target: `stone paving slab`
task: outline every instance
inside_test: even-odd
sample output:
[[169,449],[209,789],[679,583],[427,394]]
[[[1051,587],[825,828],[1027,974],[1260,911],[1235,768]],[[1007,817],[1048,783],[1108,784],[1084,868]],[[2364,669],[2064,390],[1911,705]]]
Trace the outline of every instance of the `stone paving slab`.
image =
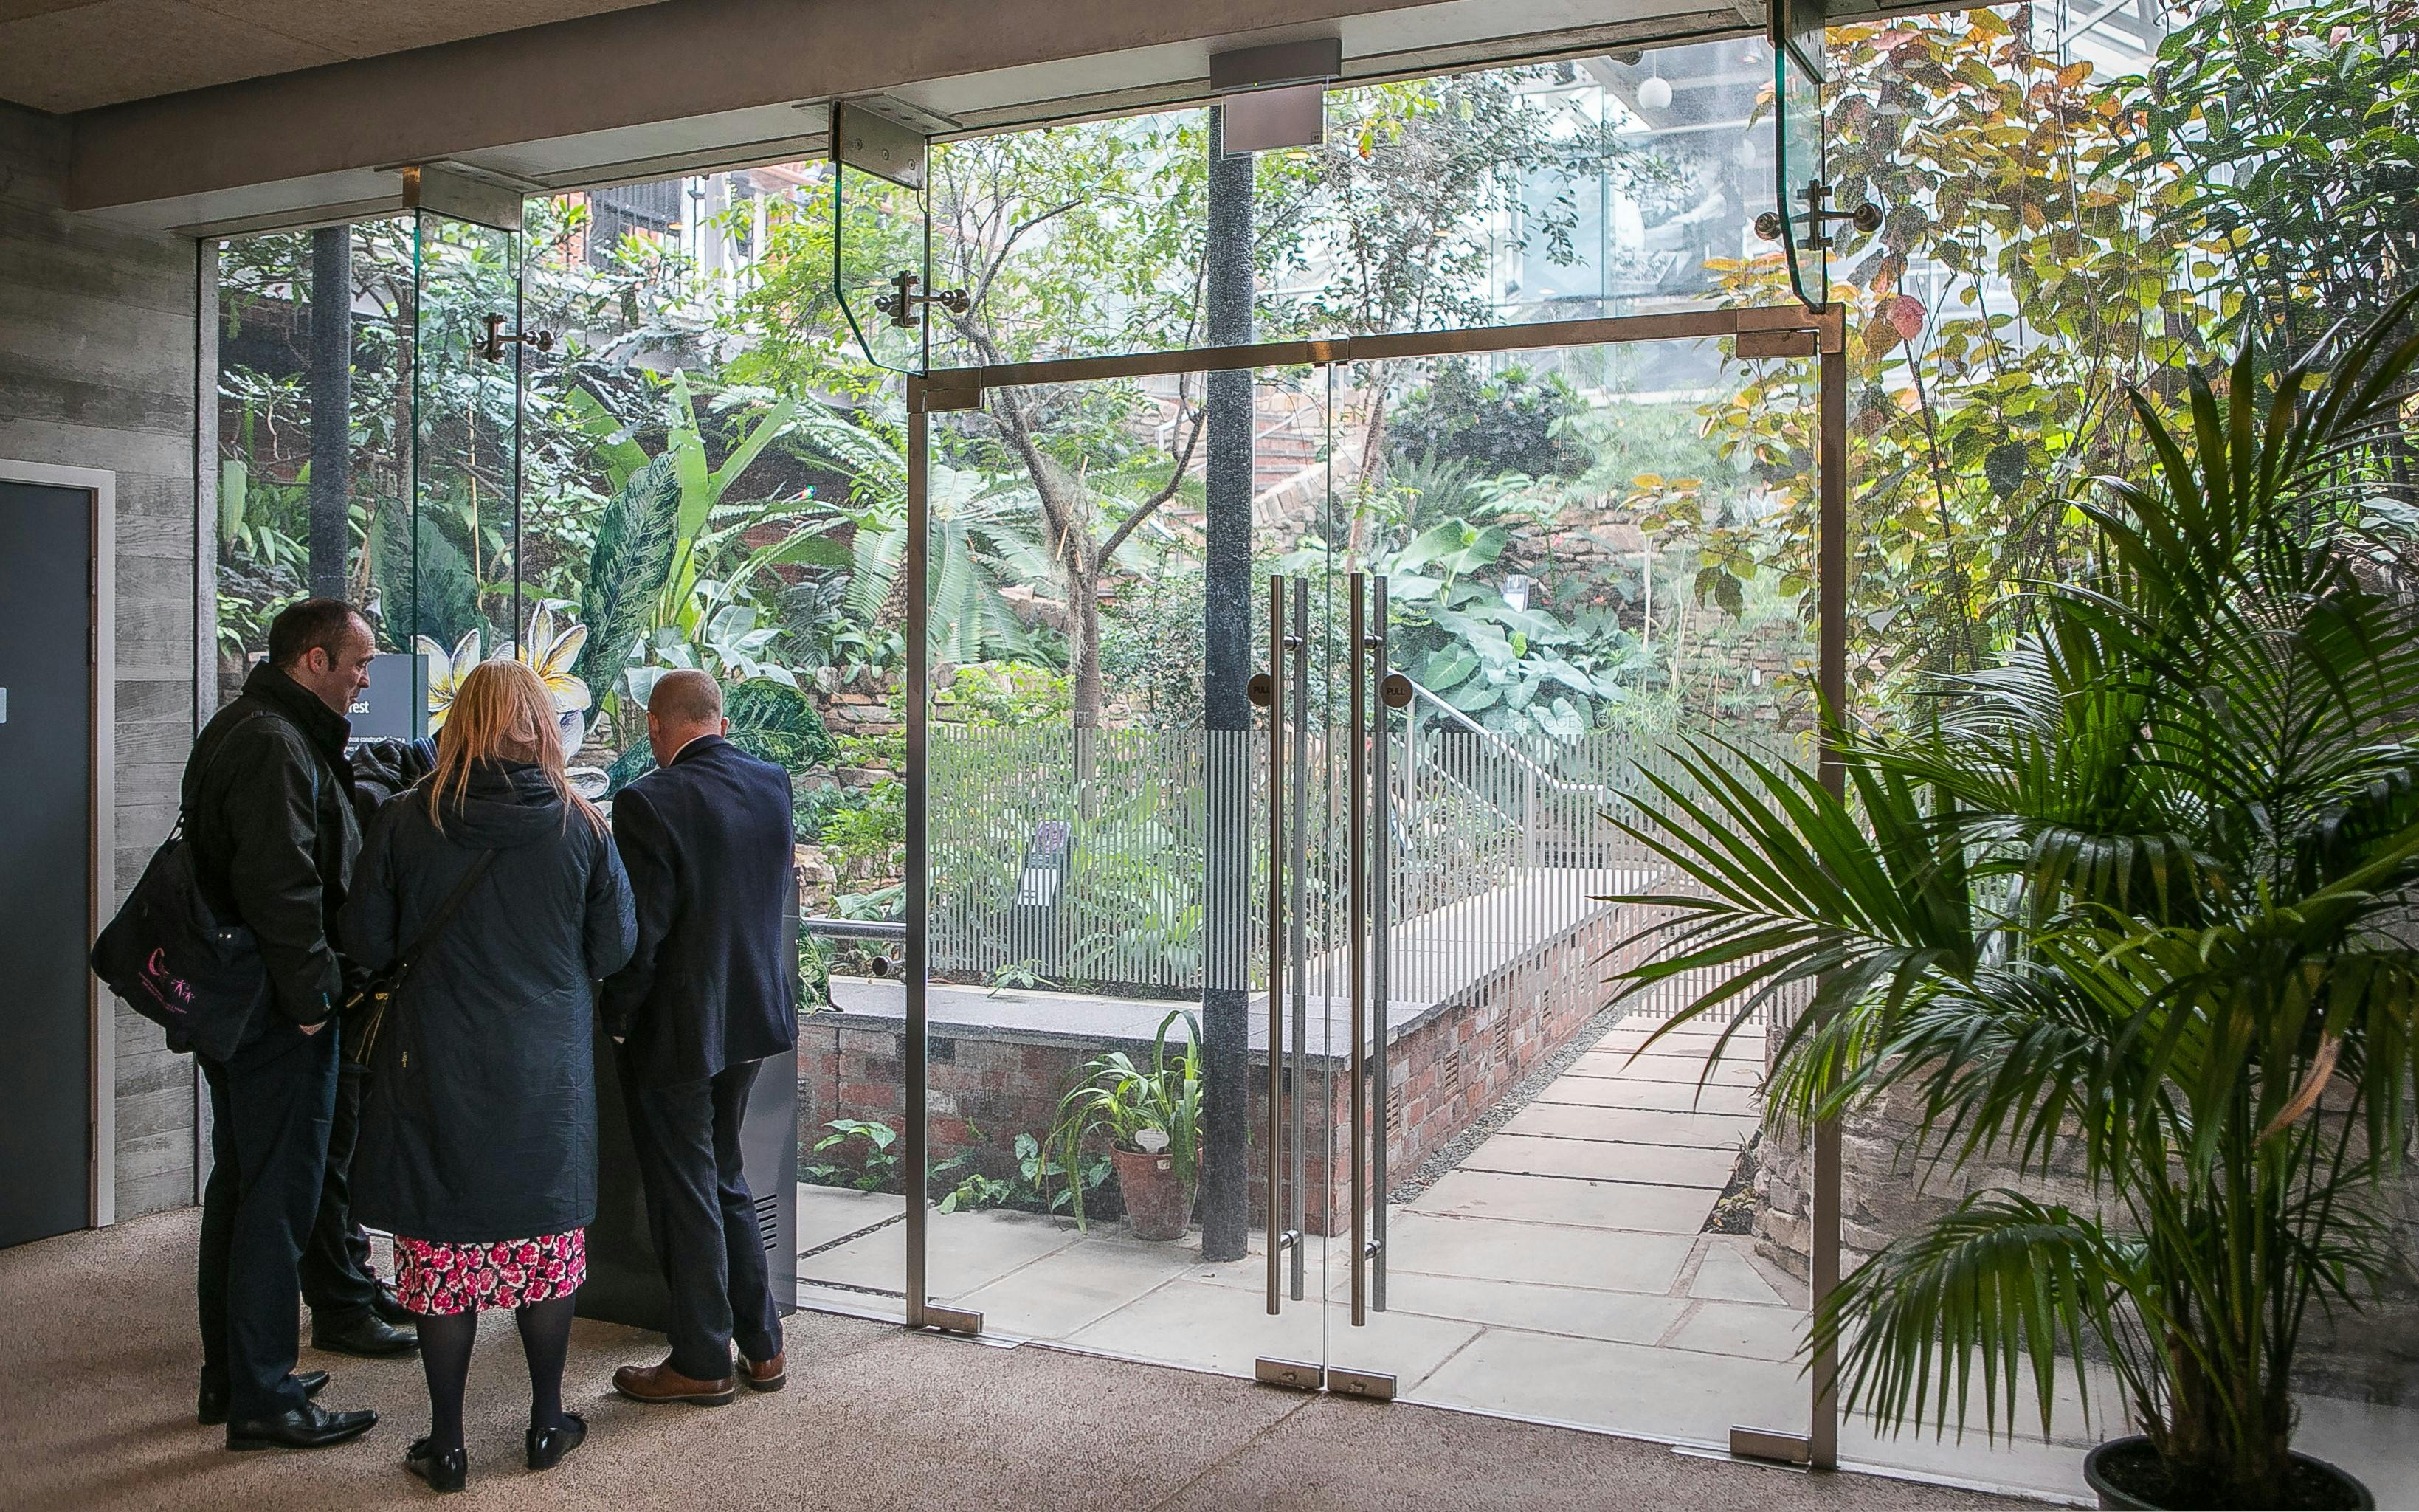
[[1761,1115],[1761,1099],[1755,1091],[1741,1088],[1710,1087],[1702,1090],[1687,1084],[1595,1077],[1564,1076],[1548,1085],[1535,1100],[1542,1103],[1684,1112],[1701,1112],[1736,1117]]
[[983,1313],[986,1334],[1043,1340],[1060,1340],[1176,1278],[1198,1273],[1198,1234],[1163,1244],[1119,1242],[1102,1236],[1049,1253],[991,1283],[963,1293],[952,1304]]
[[801,1254],[889,1220],[904,1217],[904,1198],[897,1195],[872,1194],[800,1182],[797,1187],[797,1242]]
[[1744,1235],[1708,1234],[1701,1243],[1701,1261],[1687,1287],[1688,1295],[1698,1298],[1803,1307],[1807,1301],[1804,1284],[1771,1276],[1751,1257],[1753,1240]]
[[1505,1134],[1493,1136],[1477,1147],[1464,1162],[1463,1169],[1630,1182],[1651,1186],[1707,1188],[1718,1195],[1736,1164],[1734,1150],[1624,1143],[1579,1138]]
[[[979,1288],[1038,1258],[1080,1242],[1081,1236],[1069,1225],[1036,1215],[995,1211],[948,1213],[933,1212],[927,1234],[928,1292],[934,1301],[945,1301]],[[826,1283],[899,1289],[904,1286],[905,1240],[903,1223],[869,1234],[801,1261],[801,1284]]]
[[1576,1336],[1641,1344],[1653,1344],[1680,1321],[1689,1304],[1681,1298],[1458,1276],[1426,1275],[1397,1269],[1387,1278],[1389,1314],[1420,1314]]
[[1760,1056],[1753,1065],[1726,1057],[1709,1069],[1705,1055],[1633,1054],[1601,1051],[1580,1056],[1566,1071],[1564,1075],[1695,1084],[1703,1081],[1711,1086],[1758,1088],[1764,1080]]
[[1810,1395],[1793,1364],[1758,1361],[1502,1329],[1489,1329],[1407,1396],[1412,1400],[1601,1427],[1613,1431],[1726,1446],[1730,1427],[1737,1423],[1803,1432],[1810,1418]]
[[1780,1305],[1730,1301],[1701,1302],[1678,1328],[1660,1341],[1665,1347],[1729,1356],[1775,1361],[1793,1361],[1808,1315],[1799,1309]]
[[[1276,1318],[1239,1299],[1235,1288],[1183,1277],[1169,1283],[1070,1335],[1069,1344],[1134,1358],[1250,1377],[1259,1356],[1316,1363],[1320,1357],[1323,1317],[1316,1303],[1291,1304]],[[1401,1385],[1424,1379],[1480,1332],[1478,1324],[1403,1315],[1387,1319],[1388,1326],[1375,1335],[1356,1331],[1348,1364],[1354,1367],[1395,1373]],[[1338,1364],[1347,1364],[1339,1341]]]
[[1414,1211],[1398,1213],[1390,1221],[1388,1241],[1392,1273],[1458,1276],[1512,1282],[1663,1294],[1671,1289],[1694,1243],[1690,1235],[1640,1232],[1610,1233],[1596,1229],[1489,1221],[1484,1218]]
[[1441,1177],[1411,1205],[1411,1211],[1537,1224],[1691,1236],[1701,1231],[1717,1194],[1701,1188],[1665,1187],[1462,1170]]
[[1647,1145],[1724,1149],[1734,1152],[1753,1135],[1761,1121],[1751,1117],[1602,1107],[1581,1104],[1533,1103],[1504,1123],[1503,1134],[1608,1140]]

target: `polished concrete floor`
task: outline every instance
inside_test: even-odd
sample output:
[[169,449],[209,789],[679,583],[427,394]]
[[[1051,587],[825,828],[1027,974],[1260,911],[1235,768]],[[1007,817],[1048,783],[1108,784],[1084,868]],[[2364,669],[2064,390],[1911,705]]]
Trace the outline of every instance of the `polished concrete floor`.
[[[827,1315],[801,1314],[791,1326],[789,1390],[720,1408],[645,1408],[612,1397],[607,1382],[615,1365],[660,1357],[658,1337],[585,1320],[577,1327],[565,1395],[593,1423],[590,1443],[554,1471],[532,1476],[518,1464],[527,1387],[509,1323],[492,1318],[475,1358],[470,1398],[471,1488],[461,1508],[1068,1509],[1463,1509],[1513,1512],[1540,1507],[1919,1508],[2012,1504],[1864,1475],[1815,1475],[1690,1457],[1645,1443],[1405,1405],[1379,1406],[1263,1388],[1220,1377],[1039,1348],[993,1349]],[[421,1504],[430,1495],[400,1469],[403,1445],[424,1429],[424,1399],[416,1365],[304,1355],[304,1365],[331,1368],[331,1405],[377,1407],[384,1420],[364,1439],[321,1453],[230,1454],[190,1416],[197,1355],[188,1298],[196,1218],[189,1210],[0,1252],[0,1508],[354,1509]]]

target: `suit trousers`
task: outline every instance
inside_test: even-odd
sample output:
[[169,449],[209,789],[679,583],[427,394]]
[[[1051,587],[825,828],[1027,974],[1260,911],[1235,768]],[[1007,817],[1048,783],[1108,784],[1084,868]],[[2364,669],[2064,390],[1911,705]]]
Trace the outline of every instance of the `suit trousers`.
[[323,1173],[337,1079],[338,1036],[332,1026],[307,1036],[278,1016],[259,1038],[223,1062],[198,1057],[211,1097],[213,1166],[205,1190],[196,1279],[205,1382],[226,1381],[231,1417],[239,1420],[274,1415],[301,1405],[306,1398],[292,1374],[299,1347],[299,1258],[321,1200]]
[[343,1327],[369,1316],[378,1296],[368,1239],[352,1217],[349,1191],[350,1171],[359,1136],[363,1069],[340,1064],[319,1205],[302,1253],[300,1268],[300,1289],[316,1323]]
[[744,1172],[740,1134],[750,1089],[763,1061],[752,1061],[728,1068],[710,1079],[660,1088],[636,1088],[624,1063],[623,1078],[632,1142],[647,1199],[651,1237],[670,1291],[670,1367],[691,1379],[718,1380],[732,1373],[731,1346],[735,1338],[746,1357],[762,1362],[782,1351],[782,1335],[752,1196]]

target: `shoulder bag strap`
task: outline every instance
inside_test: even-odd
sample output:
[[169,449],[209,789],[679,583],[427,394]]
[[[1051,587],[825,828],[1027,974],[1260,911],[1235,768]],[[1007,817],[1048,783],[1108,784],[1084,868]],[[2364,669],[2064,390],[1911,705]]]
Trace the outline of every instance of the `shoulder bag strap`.
[[493,863],[498,853],[492,850],[481,852],[416,936],[383,974],[393,990],[398,990],[422,954],[442,933],[467,897]]

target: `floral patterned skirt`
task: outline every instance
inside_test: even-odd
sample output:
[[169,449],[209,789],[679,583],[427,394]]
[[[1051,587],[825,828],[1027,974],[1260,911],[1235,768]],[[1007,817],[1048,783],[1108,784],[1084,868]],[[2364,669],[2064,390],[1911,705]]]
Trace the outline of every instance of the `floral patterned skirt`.
[[503,1242],[457,1244],[396,1236],[397,1295],[405,1309],[423,1316],[447,1316],[475,1310],[507,1309],[569,1295],[584,1284],[586,1270],[584,1227],[560,1233]]

